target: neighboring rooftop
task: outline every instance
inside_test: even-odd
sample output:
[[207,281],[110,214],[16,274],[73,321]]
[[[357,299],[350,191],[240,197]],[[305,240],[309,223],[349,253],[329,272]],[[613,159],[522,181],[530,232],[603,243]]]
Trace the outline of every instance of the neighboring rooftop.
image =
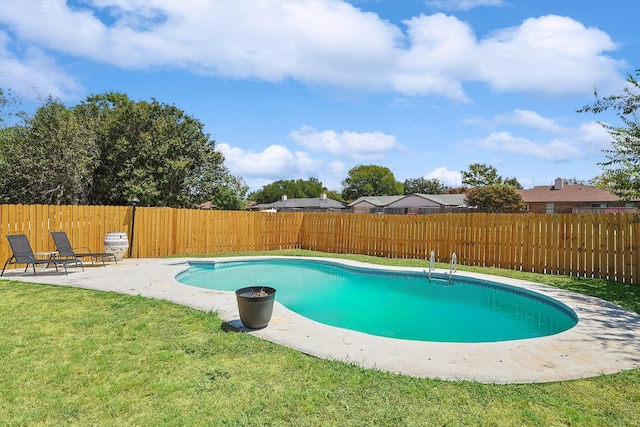
[[405,195],[396,195],[392,196],[363,196],[357,199],[348,205],[350,207],[363,202],[366,202],[379,207],[384,207],[407,196]]
[[267,204],[260,204],[252,206],[250,210],[265,210],[269,209],[284,210],[296,209],[317,210],[339,210],[347,208],[344,203],[328,198],[324,194],[317,198],[292,198],[290,200],[287,196],[283,196],[281,200]]
[[561,178],[557,178],[554,185],[540,186],[536,186],[528,190],[515,190],[522,196],[524,203],[563,202],[616,202],[621,201],[619,197],[609,192],[598,187],[578,184],[564,184]]
[[415,195],[429,200],[443,206],[450,206],[454,207],[465,206],[466,194],[423,194],[415,193]]

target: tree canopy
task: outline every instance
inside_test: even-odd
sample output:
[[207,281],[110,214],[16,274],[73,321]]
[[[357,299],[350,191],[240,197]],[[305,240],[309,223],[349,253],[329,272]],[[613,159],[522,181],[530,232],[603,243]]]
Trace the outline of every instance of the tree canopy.
[[466,171],[461,171],[462,177],[462,185],[468,187],[478,187],[490,185],[505,185],[517,189],[522,189],[522,186],[515,177],[508,177],[504,179],[498,173],[497,169],[490,165],[478,163],[469,164],[469,169]]
[[493,213],[504,213],[517,212],[526,208],[521,197],[513,187],[505,185],[487,185],[469,189],[466,195],[466,202],[468,206],[477,207],[479,211]]
[[404,194],[413,194],[417,193],[422,194],[445,194],[448,189],[446,185],[441,181],[436,178],[428,179],[421,177],[420,178],[410,179],[406,179],[403,184],[404,188]]
[[403,187],[402,183],[398,182],[389,168],[375,165],[360,165],[349,170],[348,175],[342,182],[342,195],[345,200],[355,200],[360,197],[367,196],[403,195]]
[[158,102],[134,101],[122,93],[110,92],[104,94],[91,96],[77,106],[67,107],[55,100],[49,98],[23,126],[15,126],[10,133],[3,130],[0,161],[2,191],[0,203],[33,203],[127,205],[134,196],[144,206],[195,207],[207,201],[222,209],[240,209],[247,187],[241,178],[232,176],[223,164],[223,155],[215,149],[215,142],[204,133],[202,123],[174,106]]
[[519,182],[515,177],[509,177],[504,179],[503,184],[504,185],[511,187],[515,189],[523,189],[522,185]]
[[[593,104],[582,107],[578,112],[590,112],[598,114],[607,110],[613,110],[622,122],[623,126],[616,126],[600,123],[609,133],[612,137],[611,148],[604,150],[607,160],[600,163],[604,171],[603,175],[608,179],[603,180],[611,191],[625,200],[640,199],[640,122],[638,116],[638,110],[640,106],[640,82],[630,74],[627,78],[627,85],[623,90],[622,94],[601,98],[595,93],[597,99]],[[636,76],[640,78],[640,68],[636,72]]]
[[0,185],[1,189],[0,199],[2,203],[87,204],[93,185],[92,172],[98,164],[96,137],[94,126],[76,115],[73,110],[50,98],[38,110],[33,117],[26,119],[24,125],[13,126],[10,132],[6,130],[2,133],[3,141],[3,154],[0,159]]
[[462,177],[462,182],[463,186],[473,187],[477,187],[489,185],[498,185],[503,183],[502,178],[498,173],[496,168],[489,165],[478,163],[469,164],[468,170],[464,171],[461,171]]
[[249,194],[248,199],[261,204],[267,204],[280,200],[283,194],[290,198],[308,198],[319,197],[326,190],[321,182],[316,178],[312,177],[307,180],[300,179],[294,180],[279,180],[267,185],[256,191]]

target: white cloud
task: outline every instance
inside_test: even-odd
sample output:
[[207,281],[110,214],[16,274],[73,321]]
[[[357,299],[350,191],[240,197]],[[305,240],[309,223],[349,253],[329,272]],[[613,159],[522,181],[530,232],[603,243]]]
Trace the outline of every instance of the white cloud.
[[290,132],[289,137],[298,143],[311,150],[327,152],[336,157],[345,157],[360,160],[381,158],[387,152],[398,149],[399,145],[394,136],[375,131],[373,132],[360,132],[345,131],[338,133],[333,130],[318,131],[312,127],[304,125],[300,130],[294,130]]
[[32,47],[27,49],[20,59],[6,48],[11,42],[10,36],[0,30],[0,69],[3,86],[11,89],[25,99],[34,100],[41,96],[50,96],[62,99],[79,99],[84,89],[74,80],[67,75],[65,71],[59,67],[51,57],[43,53],[40,49]]
[[[108,64],[125,69],[176,68],[205,75],[278,81],[289,78],[306,83],[373,91],[390,91],[410,95],[436,95],[460,101],[468,100],[463,88],[465,82],[485,83],[500,91],[532,91],[551,94],[571,94],[620,86],[623,80],[617,70],[622,64],[604,54],[618,47],[605,32],[590,28],[571,18],[552,15],[528,19],[518,26],[499,30],[479,41],[468,23],[444,14],[423,15],[405,20],[404,27],[397,26],[372,13],[362,11],[343,1],[285,1],[277,0],[182,2],[170,0],[127,1],[121,0],[95,0],[70,8],[64,0],[4,1],[0,21],[20,42],[12,53],[0,52],[3,63],[12,56],[27,69],[35,69],[32,79],[57,83],[59,93],[69,92],[70,80],[48,78],[37,65],[47,61],[30,59],[31,48],[48,52],[48,61],[53,62],[54,55],[61,54]],[[464,8],[488,3],[467,0],[447,3]],[[54,63],[45,68],[57,71]]]
[[463,101],[467,100],[462,88],[462,82],[459,78],[464,69],[470,65],[467,58],[469,53],[473,52],[476,42],[471,27],[454,17],[441,14],[430,16],[421,15],[405,21],[410,47],[399,57],[398,66],[390,77],[392,87],[399,92],[416,95],[429,93]]
[[544,117],[533,111],[517,109],[510,113],[500,115],[495,118],[496,123],[502,123],[523,126],[547,132],[556,133],[565,133],[566,129],[563,127],[556,124],[554,120]]
[[584,143],[589,148],[592,150],[596,150],[601,151],[602,149],[609,148],[612,140],[612,137],[608,131],[599,123],[592,121],[582,124],[576,131],[576,136],[580,142]]
[[508,132],[503,131],[501,132],[494,132],[485,138],[474,142],[482,148],[498,152],[508,153],[538,158],[545,161],[558,162],[575,160],[584,156],[584,153],[570,143],[569,141],[557,139],[547,143],[538,143],[522,137],[517,137]]
[[338,191],[338,192],[342,190],[342,182],[347,176],[347,166],[345,162],[340,160],[336,160],[329,163],[327,170],[320,174],[320,178],[323,183],[329,190]]
[[615,69],[621,64],[609,57],[603,56],[603,52],[615,50],[617,46],[606,33],[595,28],[585,28],[583,24],[570,18],[552,15],[527,19],[520,26],[501,30],[480,41],[472,53],[476,66],[470,68],[470,78],[486,82],[499,91],[537,91],[551,94],[584,93],[595,86],[613,87],[620,85],[622,77],[618,76]]
[[237,147],[233,147],[227,143],[219,143],[215,145],[225,158],[225,165],[233,175],[241,175],[252,191],[256,190],[277,180],[318,178],[328,190],[341,191],[341,182],[347,175],[347,165],[344,161],[336,160],[325,165],[323,161],[311,158],[306,152],[293,152],[286,147],[279,145],[272,145],[267,147],[260,152],[253,152]]
[[426,174],[423,178],[430,179],[437,179],[443,182],[448,186],[453,187],[457,187],[461,185],[462,179],[461,173],[457,171],[451,171],[444,167],[440,167]]
[[219,143],[216,148],[225,156],[225,164],[232,174],[247,177],[256,177],[276,179],[290,179],[294,177],[304,177],[313,176],[315,171],[321,169],[322,162],[312,159],[306,152],[297,152],[293,153],[286,147],[279,145],[272,145],[265,148],[262,152],[256,153],[237,147],[233,147],[225,143]]
[[[507,160],[511,163],[510,155],[533,158],[552,163],[561,162],[575,162],[590,158],[595,164],[602,154],[602,150],[609,146],[612,136],[598,123],[594,121],[583,122],[577,125],[569,125],[570,121],[565,118],[551,118],[545,117],[533,111],[517,109],[511,112],[498,115],[481,123],[483,127],[496,129],[484,138],[466,140],[459,148],[495,153],[501,157],[492,159],[492,164],[506,164]],[[467,120],[465,123],[477,125],[479,120]],[[565,124],[560,126],[559,121]]]
[[336,160],[332,162],[329,165],[328,169],[332,175],[337,176],[342,176],[346,177],[347,173],[346,163],[344,161]]
[[427,0],[427,4],[431,6],[446,10],[461,10],[465,11],[476,7],[487,6],[501,6],[504,4],[504,0]]

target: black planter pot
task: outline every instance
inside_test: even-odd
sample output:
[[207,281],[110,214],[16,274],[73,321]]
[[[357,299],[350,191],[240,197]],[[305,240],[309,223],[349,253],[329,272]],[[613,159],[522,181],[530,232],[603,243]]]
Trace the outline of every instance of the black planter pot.
[[[266,327],[271,318],[273,310],[273,305],[275,298],[276,288],[256,286],[242,288],[235,291],[237,300],[239,313],[241,322],[249,329],[260,329]],[[266,296],[258,296],[261,292],[266,293]]]

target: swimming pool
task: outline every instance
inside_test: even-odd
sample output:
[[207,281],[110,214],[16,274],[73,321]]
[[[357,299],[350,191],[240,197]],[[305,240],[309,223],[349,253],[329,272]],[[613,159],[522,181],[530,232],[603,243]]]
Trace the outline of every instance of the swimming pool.
[[189,269],[175,277],[179,282],[201,288],[230,291],[246,286],[269,286],[278,289],[276,300],[291,310],[305,317],[326,324],[385,337],[424,341],[473,343],[504,341],[547,336],[566,331],[577,324],[577,315],[565,305],[549,297],[516,287],[474,278],[453,276],[452,282],[445,274],[434,274],[430,277],[424,272],[404,272],[348,266],[327,261],[302,259],[256,259],[240,261],[193,261],[189,263]]

